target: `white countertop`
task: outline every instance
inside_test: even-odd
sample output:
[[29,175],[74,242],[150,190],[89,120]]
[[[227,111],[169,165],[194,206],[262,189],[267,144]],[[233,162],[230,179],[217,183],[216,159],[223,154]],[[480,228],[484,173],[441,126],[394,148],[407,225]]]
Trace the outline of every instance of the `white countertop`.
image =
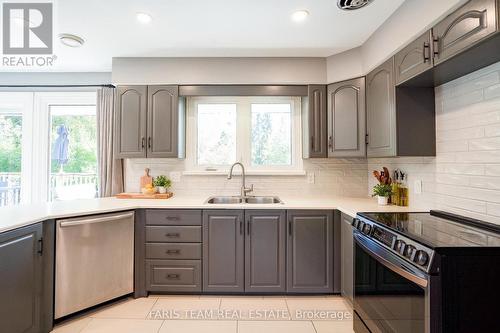
[[3,232],[45,220],[102,213],[142,208],[191,209],[332,209],[336,209],[353,217],[359,212],[398,212],[421,211],[413,207],[379,206],[374,198],[357,198],[322,196],[295,197],[279,196],[284,204],[206,204],[207,196],[187,195],[175,195],[171,198],[154,200],[105,198],[63,201],[41,204],[20,205],[13,207],[0,208],[0,232]]

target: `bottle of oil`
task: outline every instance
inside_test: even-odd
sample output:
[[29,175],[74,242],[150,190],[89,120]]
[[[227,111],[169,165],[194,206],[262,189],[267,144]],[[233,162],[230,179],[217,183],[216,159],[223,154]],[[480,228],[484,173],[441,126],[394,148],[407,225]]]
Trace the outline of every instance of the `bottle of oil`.
[[394,170],[393,179],[391,186],[392,193],[391,194],[391,203],[394,205],[399,205],[399,169]]
[[408,188],[406,184],[406,180],[407,176],[404,172],[400,172],[400,177],[399,196],[399,206],[408,206],[409,204],[409,200],[408,195],[409,193]]

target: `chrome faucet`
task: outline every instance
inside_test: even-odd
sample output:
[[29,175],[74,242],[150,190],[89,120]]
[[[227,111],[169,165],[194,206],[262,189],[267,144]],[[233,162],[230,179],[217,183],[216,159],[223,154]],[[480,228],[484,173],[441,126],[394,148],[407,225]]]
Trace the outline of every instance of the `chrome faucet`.
[[253,191],[253,183],[248,189],[246,186],[245,177],[246,177],[245,173],[245,169],[243,164],[239,162],[235,162],[231,167],[229,173],[227,177],[228,180],[232,179],[233,171],[234,167],[237,165],[239,165],[241,167],[242,171],[242,181],[241,192],[240,194],[242,198],[247,196],[247,192],[248,193]]

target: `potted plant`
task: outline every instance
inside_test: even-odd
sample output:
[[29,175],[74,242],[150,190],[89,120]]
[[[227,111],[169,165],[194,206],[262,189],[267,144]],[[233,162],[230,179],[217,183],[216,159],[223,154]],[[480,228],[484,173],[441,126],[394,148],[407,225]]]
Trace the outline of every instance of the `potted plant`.
[[392,192],[392,190],[391,185],[387,184],[382,184],[378,183],[380,184],[375,185],[373,189],[373,195],[371,196],[377,196],[379,206],[380,205],[386,205],[388,204],[388,200]]
[[385,167],[383,167],[383,170],[379,172],[378,170],[373,171],[373,176],[377,179],[379,183],[373,187],[373,196],[377,196],[379,205],[388,205],[389,198],[392,193],[392,185],[391,187],[392,180],[390,176],[389,170]]
[[155,186],[158,193],[163,194],[167,193],[168,188],[171,186],[171,180],[165,176],[164,175],[160,175],[156,177],[155,177],[153,181],[153,185]]

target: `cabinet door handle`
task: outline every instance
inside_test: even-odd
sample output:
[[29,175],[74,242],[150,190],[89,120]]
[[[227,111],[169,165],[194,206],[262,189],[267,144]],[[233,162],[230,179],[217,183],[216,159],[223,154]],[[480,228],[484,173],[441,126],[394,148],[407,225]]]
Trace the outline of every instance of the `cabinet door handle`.
[[166,251],[166,254],[180,254],[180,250],[177,249],[175,250],[170,249]]
[[168,216],[167,215],[166,220],[173,221],[178,221],[181,219],[177,216]]
[[247,220],[247,233],[249,237],[251,234],[251,221],[249,220]]
[[288,225],[288,231],[290,237],[292,234],[292,224],[291,220],[289,220]]
[[151,149],[152,145],[152,139],[150,136],[148,139],[148,148]]
[[145,139],[143,136],[141,140],[141,146],[143,150],[145,147]]
[[177,280],[181,277],[180,276],[179,274],[168,274],[167,277],[167,279],[173,280],[173,279]]
[[439,37],[433,37],[433,56],[435,59],[438,55],[439,57],[439,41],[440,41]]
[[243,233],[243,222],[241,219],[239,222],[239,227],[240,235],[244,234]]
[[176,237],[174,238],[180,237],[180,233],[168,233],[164,235],[167,237],[172,238]]
[[430,46],[429,42],[424,42],[423,53],[424,63],[426,63],[430,61]]

